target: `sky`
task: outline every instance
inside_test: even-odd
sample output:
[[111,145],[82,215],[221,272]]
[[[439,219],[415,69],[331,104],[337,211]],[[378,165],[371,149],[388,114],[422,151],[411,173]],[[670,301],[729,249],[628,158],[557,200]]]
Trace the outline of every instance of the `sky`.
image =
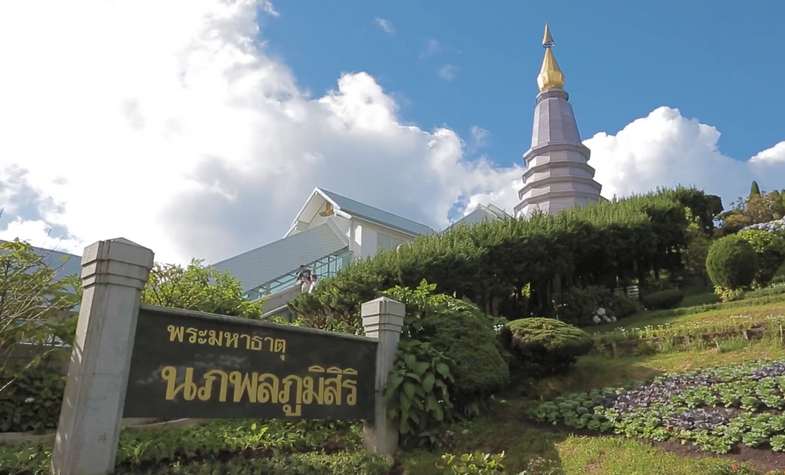
[[441,229],[480,203],[492,202],[511,211],[523,171],[521,156],[529,147],[543,24],[549,21],[556,43],[555,54],[567,78],[566,85],[584,142],[592,151],[591,164],[607,198],[646,192],[661,186],[694,185],[721,196],[726,205],[748,191],[753,178],[765,189],[785,188],[784,60],[785,31],[777,23],[785,14],[782,2],[518,2],[412,2],[214,0],[109,2],[82,0],[71,2],[9,1],[0,6],[0,205],[0,239],[22,238],[37,245],[76,253],[95,240],[122,236],[155,250],[158,261],[184,262],[193,257],[213,262],[280,238],[311,190],[317,185]]

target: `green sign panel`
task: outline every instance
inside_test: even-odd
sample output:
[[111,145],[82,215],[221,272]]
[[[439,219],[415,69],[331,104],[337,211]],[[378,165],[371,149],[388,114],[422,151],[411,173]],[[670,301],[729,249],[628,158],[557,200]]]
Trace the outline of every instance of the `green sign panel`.
[[124,412],[125,417],[266,418],[373,419],[376,341],[368,338],[187,311],[143,306],[139,313]]

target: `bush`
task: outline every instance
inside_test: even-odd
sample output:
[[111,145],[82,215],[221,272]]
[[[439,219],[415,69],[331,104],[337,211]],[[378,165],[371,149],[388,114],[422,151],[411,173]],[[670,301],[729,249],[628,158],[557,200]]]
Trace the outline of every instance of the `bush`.
[[722,237],[714,242],[710,248],[706,262],[707,272],[714,285],[729,289],[743,288],[749,285],[755,276],[757,266],[755,252],[748,242],[737,235]]
[[776,233],[758,229],[749,229],[741,231],[737,234],[740,238],[748,242],[754,251],[757,257],[757,269],[754,279],[756,284],[762,287],[768,285],[777,272],[780,266],[785,263],[785,237]]
[[538,375],[552,374],[565,371],[576,361],[577,357],[588,353],[592,346],[592,339],[585,331],[564,322],[550,318],[525,318],[509,322],[502,331],[501,338],[505,345],[519,360],[527,372]]
[[457,404],[461,407],[502,388],[509,382],[509,370],[498,346],[494,325],[496,320],[484,314],[473,304],[442,294],[435,294],[436,286],[423,281],[417,288],[394,287],[385,292],[387,296],[406,304],[406,313],[403,332],[403,339],[417,340],[428,343],[455,363],[449,368],[455,380],[453,395]]
[[588,286],[584,287],[574,287],[561,293],[559,297],[555,299],[555,307],[557,319],[577,325],[586,325],[594,323],[592,319],[599,308],[605,309],[605,315],[609,317],[622,318],[635,313],[638,309],[638,305],[625,295],[614,292],[604,286]]
[[676,307],[684,298],[684,293],[678,289],[666,289],[644,295],[641,299],[644,305],[649,309],[668,309]]
[[39,431],[56,428],[58,421],[65,385],[65,379],[63,375],[56,371],[42,367],[36,367],[24,370],[11,385],[0,393],[0,432],[16,432]]
[[785,262],[782,263],[776,271],[771,281],[772,284],[776,284],[785,283]]
[[714,293],[721,302],[730,302],[740,300],[745,297],[745,291],[739,288],[735,289],[731,289],[719,286],[715,286]]

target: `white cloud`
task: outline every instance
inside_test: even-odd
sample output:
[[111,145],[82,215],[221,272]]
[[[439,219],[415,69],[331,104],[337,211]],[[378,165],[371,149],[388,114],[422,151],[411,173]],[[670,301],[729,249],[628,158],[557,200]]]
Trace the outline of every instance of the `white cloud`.
[[[603,186],[603,195],[607,197],[620,196],[649,191],[658,186],[693,185],[721,196],[725,205],[746,193],[752,180],[757,179],[763,189],[782,188],[785,184],[785,147],[782,143],[755,156],[755,160],[743,161],[734,159],[723,154],[718,148],[720,133],[715,127],[682,116],[678,109],[667,107],[658,107],[647,116],[634,120],[613,136],[602,131],[584,142],[592,151],[590,163],[597,171],[596,178]],[[767,173],[761,173],[764,162],[769,169]]]
[[[758,168],[758,167],[763,168],[770,166],[781,166],[785,165],[785,140],[776,144],[770,148],[762,151],[752,157],[750,160],[751,166]],[[780,178],[784,178],[781,175]]]
[[17,217],[8,223],[6,228],[0,232],[0,239],[5,240],[13,240],[21,236],[26,240],[42,248],[55,250],[65,252],[82,249],[85,243],[78,239],[65,236],[58,236],[54,233],[49,223],[42,220],[27,220]]
[[7,203],[0,229],[4,238],[19,236],[42,246],[55,243],[77,253],[85,243],[121,235],[154,249],[159,259],[183,261],[193,256],[215,260],[279,238],[312,187],[319,185],[438,227],[446,225],[448,212],[457,198],[490,191],[508,170],[497,170],[485,161],[466,161],[461,139],[449,129],[427,131],[399,120],[395,101],[368,73],[353,73],[340,76],[335,90],[315,99],[301,89],[286,65],[269,57],[259,39],[257,12],[277,13],[269,2],[188,0],[177,2],[81,2],[75,6],[54,1],[47,5],[19,3],[0,7],[0,53],[4,67],[0,98],[0,127],[4,132],[0,147],[0,195]]
[[440,78],[447,81],[451,81],[455,79],[457,75],[458,70],[456,66],[451,64],[445,64],[438,69],[437,73]]
[[490,132],[483,128],[476,125],[470,126],[470,139],[466,150],[470,153],[474,153],[485,146],[490,136]]
[[396,30],[394,26],[390,20],[384,18],[376,17],[374,20],[374,24],[383,31],[388,34],[394,34]]

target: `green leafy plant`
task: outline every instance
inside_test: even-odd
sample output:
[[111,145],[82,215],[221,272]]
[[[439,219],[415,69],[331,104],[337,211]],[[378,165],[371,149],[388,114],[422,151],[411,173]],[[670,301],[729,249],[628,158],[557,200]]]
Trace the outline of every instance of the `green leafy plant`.
[[29,368],[17,376],[16,380],[6,391],[0,392],[0,432],[15,432],[38,431],[55,428],[57,424],[65,385],[65,378],[60,372],[41,366]]
[[450,395],[450,388],[455,385],[450,367],[456,364],[428,343],[417,341],[404,341],[400,343],[394,367],[390,373],[384,395],[388,403],[389,416],[399,424],[399,431],[405,443],[417,445],[434,445],[438,443],[438,425],[453,419],[456,415]]
[[757,258],[754,250],[747,241],[736,235],[719,238],[710,246],[706,262],[707,272],[714,285],[729,289],[736,289],[748,286],[756,275]]
[[498,324],[498,319],[491,318],[482,312],[474,305],[447,295],[437,293],[435,284],[422,281],[416,288],[396,287],[383,292],[389,297],[404,303],[406,307],[403,334],[404,339],[426,342],[453,361],[458,362],[471,361],[471,364],[458,364],[450,367],[455,383],[452,387],[453,402],[459,410],[468,411],[475,401],[483,399],[489,394],[504,387],[509,382],[509,370],[497,343],[497,335],[494,326]]
[[[28,244],[18,241],[1,241],[0,246],[0,394],[11,386],[17,377],[38,364],[52,351],[56,349],[54,336],[63,334],[62,328],[69,325],[71,311],[79,301],[79,285],[75,277],[56,279],[56,269],[49,266],[42,252],[38,252]],[[37,351],[27,352],[28,356],[21,356],[21,352],[15,351],[20,343],[36,346]]]
[[481,452],[473,452],[471,453],[458,454],[446,453],[441,455],[438,467],[442,469],[446,474],[455,475],[491,475],[505,473],[503,462],[505,454],[502,452],[494,454]]
[[588,325],[592,323],[592,317],[599,308],[604,308],[609,316],[617,318],[622,318],[635,313],[638,309],[636,302],[622,294],[614,292],[603,286],[591,285],[584,287],[573,287],[564,291],[554,299],[556,315],[560,320],[574,324]]
[[740,238],[748,242],[754,251],[757,257],[757,267],[754,279],[756,284],[761,287],[768,285],[776,273],[779,267],[785,263],[785,236],[780,234],[759,229],[749,229],[741,231],[737,234]]
[[504,345],[513,353],[528,372],[535,374],[547,374],[563,372],[571,366],[579,356],[588,353],[592,346],[592,339],[585,331],[564,322],[550,318],[525,318],[509,322],[502,331],[501,337]]
[[250,301],[245,298],[243,288],[239,280],[229,274],[204,266],[199,260],[193,260],[188,266],[156,264],[151,271],[146,285],[143,291],[142,299],[144,303],[160,306],[186,309],[249,318],[259,318],[262,310],[262,300]]

